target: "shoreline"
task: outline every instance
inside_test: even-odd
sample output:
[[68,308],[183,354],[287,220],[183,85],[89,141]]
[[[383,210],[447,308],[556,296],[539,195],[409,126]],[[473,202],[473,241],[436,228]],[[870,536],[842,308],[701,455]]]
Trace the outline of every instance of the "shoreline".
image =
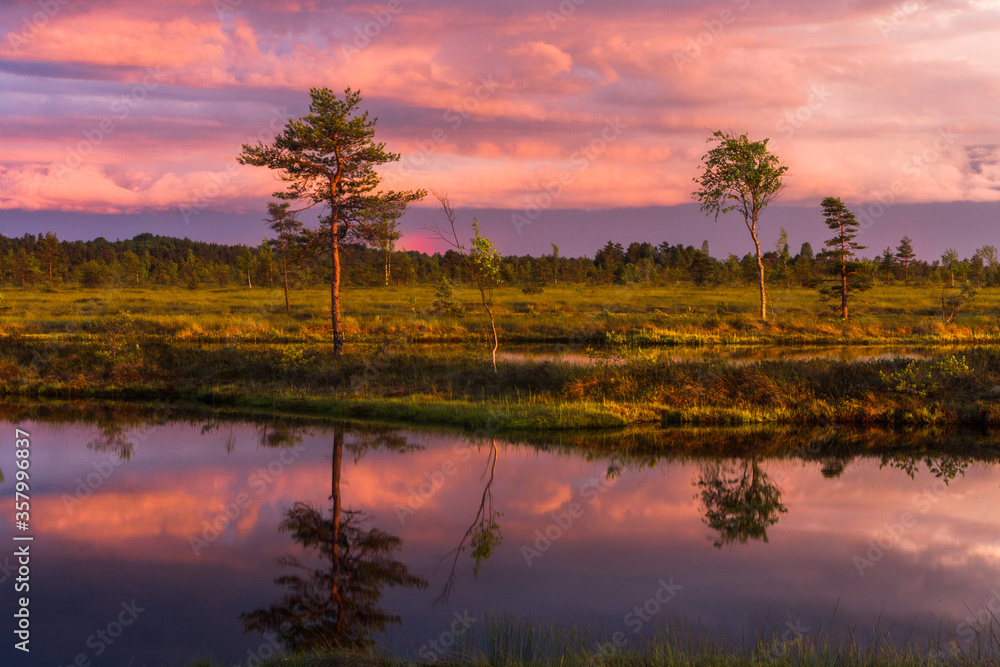
[[55,345],[19,342],[12,347],[0,338],[0,395],[11,398],[64,399],[172,400],[336,418],[377,420],[502,431],[600,429],[663,425],[827,424],[897,426],[938,425],[983,427],[1000,425],[1000,350],[974,347],[922,359],[834,360],[767,360],[733,364],[720,361],[659,361],[640,352],[613,353],[590,364],[553,361],[501,361],[497,374],[480,358],[462,353],[401,352],[378,356],[351,353],[339,360],[298,346],[193,346],[139,338],[134,347],[109,355],[105,340]]

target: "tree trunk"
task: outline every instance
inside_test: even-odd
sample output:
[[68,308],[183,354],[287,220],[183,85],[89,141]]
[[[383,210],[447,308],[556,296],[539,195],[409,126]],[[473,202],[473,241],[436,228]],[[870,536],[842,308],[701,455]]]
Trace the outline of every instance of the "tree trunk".
[[336,631],[340,633],[342,626],[342,621],[344,614],[343,603],[339,588],[340,562],[339,542],[340,528],[341,504],[340,484],[341,480],[341,463],[344,445],[344,435],[342,430],[338,428],[334,432],[334,444],[332,458],[332,471],[331,494],[332,505],[331,528],[331,551],[333,570],[331,600],[337,609],[337,622]]
[[490,319],[490,322],[493,335],[492,358],[492,362],[495,374],[498,374],[496,363],[496,354],[498,347],[498,337],[493,313],[491,307],[484,304]]
[[840,223],[841,233],[841,290],[842,294],[841,313],[841,320],[848,320],[848,274],[846,264],[846,259],[847,255],[846,248],[846,234],[842,218]]
[[846,267],[842,269],[841,284],[842,297],[841,310],[841,320],[848,320],[848,276],[847,276]]
[[755,246],[756,252],[756,257],[759,273],[760,303],[760,316],[762,320],[767,320],[766,303],[765,276],[764,267],[761,256],[760,245],[755,230],[755,224],[752,226],[748,224]]
[[332,213],[330,228],[331,239],[330,243],[333,266],[333,274],[331,280],[331,313],[334,342],[334,355],[339,356],[343,355],[344,339],[341,314],[340,297],[341,263],[340,264],[339,247],[338,222],[336,213]]
[[283,234],[282,234],[280,242],[282,268],[284,293],[286,308],[286,313],[290,312],[290,308],[287,275],[287,269],[285,253],[285,244]]

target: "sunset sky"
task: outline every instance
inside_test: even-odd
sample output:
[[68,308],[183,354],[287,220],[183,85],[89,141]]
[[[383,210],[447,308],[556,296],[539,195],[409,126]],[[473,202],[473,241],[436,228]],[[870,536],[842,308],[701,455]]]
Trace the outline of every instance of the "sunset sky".
[[[554,241],[565,255],[590,254],[610,239],[699,244],[707,237],[715,257],[750,249],[748,234],[735,216],[711,222],[691,202],[694,178],[710,132],[719,128],[771,140],[772,148],[790,168],[779,204],[764,213],[762,239],[769,248],[783,225],[793,245],[826,239],[818,205],[823,196],[840,196],[862,220],[870,255],[910,234],[919,258],[933,260],[948,246],[967,256],[982,244],[1000,245],[996,221],[1000,206],[1000,57],[1000,3],[996,0],[823,2],[591,0],[514,1],[400,0],[366,3],[307,0],[164,0],[153,4],[116,0],[4,0],[0,16],[0,234],[54,230],[63,238],[129,238],[144,231],[213,241],[259,243],[266,233],[262,218],[275,182],[269,172],[235,163],[242,142],[270,139],[289,118],[307,113],[309,87],[361,89],[365,106],[378,116],[377,136],[404,159],[383,169],[386,187],[426,188],[448,193],[465,221],[476,215],[504,253],[545,253]],[[403,219],[406,248],[432,248],[421,228],[434,218],[431,199]]]

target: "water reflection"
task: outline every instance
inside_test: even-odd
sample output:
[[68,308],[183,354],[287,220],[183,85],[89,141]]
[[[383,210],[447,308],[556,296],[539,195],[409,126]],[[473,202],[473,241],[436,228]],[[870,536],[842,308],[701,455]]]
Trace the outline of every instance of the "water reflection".
[[459,557],[468,545],[473,549],[471,555],[474,561],[473,572],[474,578],[478,576],[482,563],[490,557],[503,540],[502,534],[498,521],[502,514],[495,507],[493,491],[497,462],[499,453],[495,437],[491,441],[485,472],[483,476],[486,480],[476,513],[471,524],[462,536],[457,547],[448,555],[452,557],[450,571],[441,593],[435,600],[435,604],[442,604],[448,601],[456,582]]
[[914,479],[922,462],[928,471],[946,484],[958,476],[963,476],[970,465],[970,460],[965,458],[952,455],[938,457],[899,453],[883,455],[881,465],[883,467],[888,467],[903,471],[910,479]]
[[[334,427],[333,436],[331,486],[329,519],[323,510],[301,500],[285,512],[278,531],[291,533],[293,541],[303,548],[303,556],[292,554],[280,557],[281,566],[294,571],[277,577],[274,583],[287,589],[280,602],[239,615],[246,632],[276,633],[289,651],[322,649],[337,646],[360,646],[369,642],[374,632],[383,632],[388,624],[398,624],[401,618],[379,607],[384,587],[389,586],[425,589],[427,581],[410,573],[406,565],[395,558],[402,546],[400,538],[374,527],[365,528],[367,520],[363,511],[343,509],[341,491],[342,461],[345,447],[343,427]],[[390,433],[378,433],[352,447],[356,464],[365,452],[383,445],[400,451],[410,449],[405,437]],[[278,437],[262,438],[269,446],[287,446],[291,439]]]
[[[798,346],[768,345],[731,345],[720,343],[715,345],[677,346],[638,345],[642,355],[661,363],[715,362],[736,365],[768,361],[807,361],[820,360],[843,361],[867,361],[901,359],[915,360],[956,353],[960,354],[968,349],[960,346],[838,345],[816,345]],[[597,347],[597,354],[589,353],[585,346],[550,344],[521,344],[513,343],[497,354],[499,359],[518,362],[525,361],[591,365],[597,357],[606,361],[605,348]]]
[[100,422],[96,427],[98,434],[87,444],[87,448],[97,453],[107,453],[122,461],[131,461],[135,448],[135,444],[132,440],[132,427],[128,423],[108,419]]
[[[835,608],[839,632],[883,621],[921,638],[987,608],[1000,570],[1000,437],[990,432],[851,430],[830,425],[814,428],[662,429],[534,435],[481,440],[454,433],[178,410],[106,409],[83,403],[43,407],[34,413],[11,403],[0,406],[11,423],[33,432],[33,508],[37,513],[39,556],[32,584],[39,634],[56,639],[38,649],[39,664],[71,664],[80,652],[95,663],[86,641],[131,599],[147,610],[100,658],[103,665],[186,663],[207,646],[221,663],[248,662],[247,651],[266,641],[257,632],[276,632],[288,647],[368,641],[380,627],[397,640],[391,647],[410,654],[448,629],[455,615],[490,610],[624,631],[635,646],[630,613],[657,595],[661,580],[683,586],[641,629],[648,634],[678,619],[700,619],[703,629],[736,644],[773,620],[787,618],[804,628],[828,627]],[[9,647],[0,650],[0,664],[14,663]],[[10,470],[0,495],[12,496]],[[0,517],[6,535],[12,533],[11,516]]]
[[704,522],[719,534],[713,541],[716,549],[735,542],[746,544],[749,539],[767,541],[767,529],[777,523],[780,515],[788,511],[781,501],[781,490],[761,469],[756,458],[741,460],[739,464],[733,465],[722,462],[712,462],[702,466],[697,483],[705,511]]

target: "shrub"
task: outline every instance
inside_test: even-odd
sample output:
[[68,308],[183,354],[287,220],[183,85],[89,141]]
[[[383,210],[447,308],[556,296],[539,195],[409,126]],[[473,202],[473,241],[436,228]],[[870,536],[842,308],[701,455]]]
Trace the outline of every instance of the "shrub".
[[463,313],[464,309],[461,303],[455,296],[453,283],[447,276],[443,276],[437,286],[435,292],[435,299],[432,305],[432,311],[440,314],[453,315],[459,315]]

